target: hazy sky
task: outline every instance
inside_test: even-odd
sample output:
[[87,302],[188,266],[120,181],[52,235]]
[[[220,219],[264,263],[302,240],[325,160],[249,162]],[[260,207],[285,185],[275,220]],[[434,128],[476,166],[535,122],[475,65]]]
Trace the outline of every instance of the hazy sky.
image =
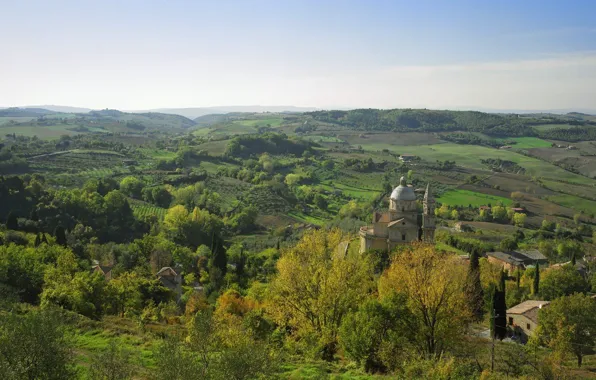
[[323,107],[394,107],[526,109],[596,108],[596,1],[557,0],[487,1],[469,0],[349,1],[303,0],[237,1],[216,0],[208,1],[93,0],[57,1],[0,0],[0,106],[49,104],[133,110],[150,108],[237,105],[289,105]]

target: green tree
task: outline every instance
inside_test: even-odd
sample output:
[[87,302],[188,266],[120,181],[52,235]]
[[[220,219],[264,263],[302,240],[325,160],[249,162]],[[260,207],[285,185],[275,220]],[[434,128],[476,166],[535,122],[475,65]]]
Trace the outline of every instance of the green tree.
[[271,283],[273,314],[278,323],[288,324],[293,328],[292,338],[310,340],[319,343],[322,358],[331,360],[337,348],[337,334],[343,318],[350,310],[355,309],[360,302],[364,300],[372,284],[373,267],[369,260],[344,255],[343,251],[336,249],[346,238],[339,229],[329,231],[317,230],[305,233],[297,245],[283,253],[277,264],[278,273]]
[[537,338],[539,342],[548,346],[560,354],[570,353],[576,356],[578,367],[582,365],[583,356],[591,352],[596,343],[596,303],[589,296],[581,294],[574,294],[556,299],[550,303],[547,307],[543,307],[539,312]]
[[590,285],[576,269],[573,265],[566,265],[561,268],[545,270],[540,281],[540,293],[543,299],[548,300],[552,300],[562,296],[570,295],[577,292],[584,293],[588,291]]
[[403,340],[410,336],[410,328],[412,316],[407,307],[404,296],[393,293],[380,302],[375,299],[370,299],[360,306],[356,312],[348,314],[342,322],[339,333],[339,338],[341,345],[347,356],[363,367],[368,372],[385,372],[387,369],[383,359],[384,353],[389,352],[394,353],[403,347]]
[[532,294],[537,297],[540,292],[540,270],[538,262],[536,262],[534,276],[533,282],[532,293]]
[[470,262],[465,290],[469,305],[476,320],[481,322],[484,312],[484,296],[480,276],[480,271],[479,256],[477,252],[473,252],[470,256]]
[[66,247],[67,245],[67,241],[65,229],[60,225],[58,225],[54,230],[54,236],[57,244],[62,245],[60,246]]
[[6,228],[10,230],[18,230],[18,220],[16,214],[11,211],[8,215],[7,218],[6,224]]
[[74,378],[72,358],[72,344],[65,334],[64,327],[61,322],[61,318],[55,311],[30,311],[25,314],[10,313],[6,314],[0,313],[0,379],[30,379],[65,380]]
[[509,251],[513,251],[517,249],[518,245],[515,239],[514,239],[510,237],[503,239],[500,243],[500,249],[505,252]]
[[134,368],[132,364],[132,356],[130,352],[118,346],[114,340],[111,340],[105,350],[92,356],[91,361],[90,370],[89,370],[91,379],[98,380],[127,380],[133,378],[134,372]]
[[131,197],[139,199],[141,198],[143,186],[144,185],[142,181],[136,177],[131,176],[127,176],[121,180],[120,185],[120,190],[125,194]]
[[[504,285],[504,280],[501,280],[502,283],[498,287],[494,287],[493,295],[492,299],[491,318],[491,331],[493,336],[497,339],[501,340],[505,338],[507,333],[506,302],[506,297]],[[502,273],[502,278],[504,276]]]
[[514,225],[520,227],[524,227],[527,215],[524,213],[515,213],[513,216],[513,221]]
[[314,198],[314,203],[318,208],[322,210],[326,210],[328,205],[327,199],[323,196],[321,194],[317,194]]

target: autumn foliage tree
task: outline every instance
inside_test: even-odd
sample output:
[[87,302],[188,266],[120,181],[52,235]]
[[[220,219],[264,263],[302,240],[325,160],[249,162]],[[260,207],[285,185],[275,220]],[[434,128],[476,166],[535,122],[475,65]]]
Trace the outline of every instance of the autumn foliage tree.
[[292,337],[309,339],[320,347],[320,354],[326,359],[331,359],[337,348],[337,336],[342,320],[347,313],[356,309],[370,291],[372,284],[373,267],[369,259],[347,255],[339,248],[341,243],[349,239],[339,229],[328,231],[323,230],[307,232],[297,245],[283,253],[277,264],[278,273],[271,283],[271,311],[278,324],[292,328]]
[[395,258],[390,267],[381,278],[379,284],[379,293],[382,299],[393,292],[401,293],[406,296],[408,308],[414,316],[410,328],[415,334],[413,343],[420,354],[428,358],[438,358],[442,352],[461,336],[472,316],[465,293],[466,277],[467,268],[457,256],[452,254],[440,253],[433,246],[422,244],[417,244]]

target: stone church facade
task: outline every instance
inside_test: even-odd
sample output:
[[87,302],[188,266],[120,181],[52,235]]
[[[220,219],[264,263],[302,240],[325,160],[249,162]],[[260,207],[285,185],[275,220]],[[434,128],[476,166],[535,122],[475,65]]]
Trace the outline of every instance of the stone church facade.
[[434,242],[435,225],[434,212],[435,202],[430,190],[430,185],[427,186],[423,200],[423,210],[420,214],[416,201],[417,197],[412,187],[408,186],[404,177],[401,177],[399,185],[391,192],[389,210],[385,212],[373,212],[373,225],[361,227],[359,232],[360,238],[360,253],[365,252],[372,249],[390,251],[398,245],[415,241]]

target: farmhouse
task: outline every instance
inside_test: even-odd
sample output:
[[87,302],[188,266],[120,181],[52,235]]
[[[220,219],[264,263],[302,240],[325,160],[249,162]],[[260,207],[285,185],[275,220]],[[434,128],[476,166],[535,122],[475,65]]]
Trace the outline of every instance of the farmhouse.
[[411,161],[416,158],[416,155],[408,154],[403,154],[401,155],[400,155],[399,159],[405,162],[407,162]]
[[107,266],[96,264],[91,268],[94,273],[100,273],[105,279],[107,281],[111,280],[112,276],[112,266]]
[[416,200],[416,195],[413,189],[406,184],[406,179],[402,177],[399,184],[390,195],[390,206],[388,212],[373,212],[373,225],[361,227],[359,232],[361,244],[360,253],[373,249],[389,251],[399,244],[408,243],[419,240],[433,242],[435,229],[434,212],[435,202],[428,185],[426,189],[423,201],[423,212],[419,215]]
[[526,251],[493,252],[487,252],[488,261],[495,264],[500,265],[505,269],[509,271],[513,271],[517,269],[524,269],[528,266],[537,263],[541,265],[547,265],[549,260],[537,250],[528,250]]
[[524,343],[533,334],[538,324],[538,317],[539,311],[542,307],[546,307],[549,303],[548,301],[528,300],[511,308],[506,311],[508,318],[508,327],[512,329],[515,335],[521,339]]
[[181,295],[181,284],[182,282],[181,275],[176,272],[173,268],[169,267],[164,267],[158,271],[156,275],[157,277],[164,286],[173,291],[178,295],[178,299]]

